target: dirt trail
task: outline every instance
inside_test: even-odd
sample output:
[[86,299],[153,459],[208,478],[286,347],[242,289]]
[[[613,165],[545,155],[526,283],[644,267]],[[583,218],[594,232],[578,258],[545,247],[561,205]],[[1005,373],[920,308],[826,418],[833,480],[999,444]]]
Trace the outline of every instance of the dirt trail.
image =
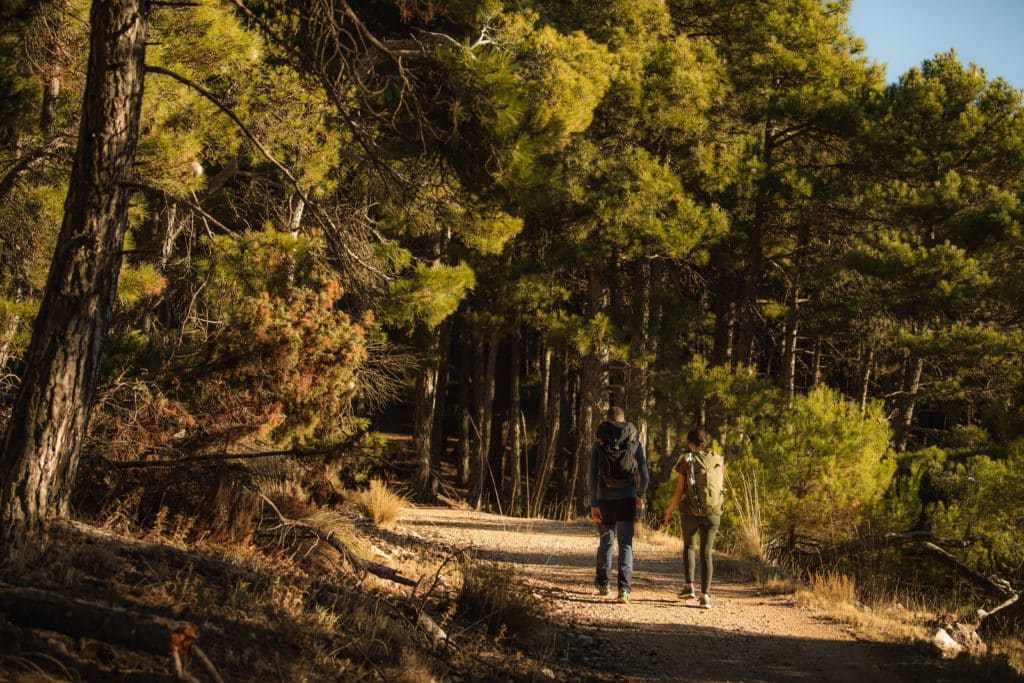
[[482,557],[501,562],[513,562],[552,599],[554,609],[575,625],[570,653],[598,680],[663,681],[846,681],[861,683],[932,679],[932,664],[909,649],[861,640],[841,626],[794,603],[789,597],[759,595],[756,585],[716,579],[712,589],[713,610],[698,609],[693,601],[675,600],[682,580],[681,541],[662,546],[639,539],[635,544],[635,570],[631,604],[623,605],[598,595],[593,587],[596,533],[593,527],[546,520],[526,520],[468,511],[437,508],[409,508],[403,515],[398,528],[459,548],[474,546]]

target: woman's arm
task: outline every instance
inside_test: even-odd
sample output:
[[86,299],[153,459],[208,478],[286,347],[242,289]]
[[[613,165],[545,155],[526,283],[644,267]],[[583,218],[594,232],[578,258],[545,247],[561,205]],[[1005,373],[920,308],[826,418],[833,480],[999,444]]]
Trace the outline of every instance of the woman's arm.
[[672,515],[676,508],[683,494],[684,482],[685,478],[681,473],[678,479],[676,488],[671,501],[666,511],[664,521],[664,525],[669,525],[672,519]]

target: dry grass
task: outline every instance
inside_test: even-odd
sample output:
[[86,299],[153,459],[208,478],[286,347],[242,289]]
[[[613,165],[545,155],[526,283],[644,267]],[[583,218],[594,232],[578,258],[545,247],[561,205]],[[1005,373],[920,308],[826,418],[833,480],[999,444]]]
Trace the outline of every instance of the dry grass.
[[[877,602],[869,606],[858,601],[854,579],[834,571],[821,573],[811,577],[808,587],[797,591],[796,598],[799,603],[825,612],[829,617],[852,627],[859,635],[876,641],[918,645],[925,651],[932,651],[931,638],[936,629],[936,615],[923,611],[906,609],[902,604],[890,602]],[[1024,645],[1018,639],[1005,639],[989,642],[989,653],[984,655],[961,655],[951,665],[952,669],[947,672],[951,680],[975,680],[1004,681],[1017,680],[1024,671]]]
[[387,527],[397,521],[407,504],[407,500],[402,496],[391,490],[385,482],[378,480],[372,480],[367,490],[358,493],[355,497],[357,503],[374,523],[382,527]]
[[821,572],[817,572],[809,578],[809,587],[812,595],[828,604],[857,603],[856,583],[853,577],[834,570]]
[[493,565],[470,561],[462,564],[462,585],[457,598],[459,611],[471,620],[486,625],[490,635],[495,636],[502,632],[507,632],[514,636],[533,635],[546,615],[543,599],[515,576],[515,567],[503,565]]
[[666,549],[673,549],[681,551],[681,538],[668,532],[668,527],[664,527],[656,529],[651,529],[638,522],[638,529],[643,528],[642,534],[637,534],[638,538],[647,544],[654,547]]
[[761,495],[761,486],[756,474],[749,474],[740,469],[736,476],[735,485],[730,476],[729,488],[739,493],[737,511],[741,519],[731,539],[732,553],[740,559],[762,564],[766,556],[766,550],[763,529]]
[[760,582],[762,590],[766,593],[774,595],[788,595],[795,594],[800,588],[798,582],[792,578],[776,572],[774,573],[762,572]]

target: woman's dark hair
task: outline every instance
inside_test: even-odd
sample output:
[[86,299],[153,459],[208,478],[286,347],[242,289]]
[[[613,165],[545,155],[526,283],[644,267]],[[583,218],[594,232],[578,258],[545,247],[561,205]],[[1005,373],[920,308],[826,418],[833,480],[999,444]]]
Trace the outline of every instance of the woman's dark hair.
[[691,443],[697,446],[700,450],[704,450],[708,444],[708,439],[706,431],[703,427],[699,427],[693,429],[688,432],[687,439],[688,443]]

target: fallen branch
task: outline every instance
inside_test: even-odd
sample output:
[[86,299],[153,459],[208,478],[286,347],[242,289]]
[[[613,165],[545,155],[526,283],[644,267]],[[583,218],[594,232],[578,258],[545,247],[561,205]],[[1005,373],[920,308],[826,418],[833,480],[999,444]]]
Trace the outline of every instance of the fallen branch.
[[352,567],[357,574],[369,573],[402,585],[413,587],[418,585],[417,581],[404,577],[396,570],[385,565],[360,558],[335,534],[324,530],[316,526],[287,518],[267,496],[259,491],[255,492],[268,504],[278,518],[281,527],[302,531],[326,543],[337,551]]
[[1020,594],[1016,594],[992,610],[983,614],[977,629],[978,633],[984,637],[1006,634],[1024,629],[1024,600],[1021,599]]
[[943,549],[932,543],[926,542],[921,545],[927,554],[954,569],[956,573],[966,578],[972,583],[1000,599],[1005,599],[1013,593],[1007,590],[1005,586],[998,583],[974,570]]
[[19,626],[46,629],[77,638],[86,637],[135,650],[169,657],[178,662],[182,654],[189,652],[200,636],[198,628],[191,623],[133,611],[120,607],[87,600],[67,598],[58,594],[33,588],[15,587],[0,583],[0,600],[5,618]]
[[858,540],[840,544],[813,554],[808,553],[806,557],[815,559],[818,564],[824,564],[826,560],[880,550],[885,548],[907,546],[918,546],[928,555],[951,567],[955,572],[986,592],[1000,599],[1005,599],[1014,594],[1005,583],[994,580],[979,573],[955,557],[943,548],[968,548],[976,543],[977,539],[950,539],[938,536],[926,531],[912,531],[901,533],[893,533]]
[[282,450],[258,452],[230,453],[220,453],[162,460],[108,461],[111,466],[124,469],[135,468],[167,468],[195,464],[218,464],[226,461],[240,459],[253,459],[269,457],[309,457],[329,455],[337,451],[334,449],[304,450]]

